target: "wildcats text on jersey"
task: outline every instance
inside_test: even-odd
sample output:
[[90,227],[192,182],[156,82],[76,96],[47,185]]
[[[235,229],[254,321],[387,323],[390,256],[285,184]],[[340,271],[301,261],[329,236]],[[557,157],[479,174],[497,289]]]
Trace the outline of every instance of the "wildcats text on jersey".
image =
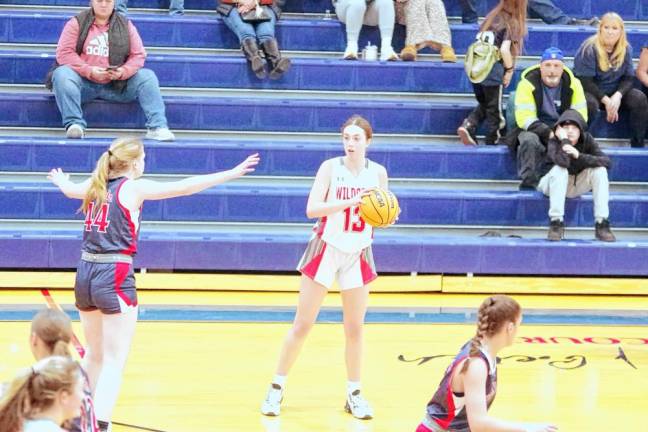
[[356,188],[344,186],[338,186],[336,189],[336,199],[341,200],[345,200],[353,198],[361,192],[362,188]]

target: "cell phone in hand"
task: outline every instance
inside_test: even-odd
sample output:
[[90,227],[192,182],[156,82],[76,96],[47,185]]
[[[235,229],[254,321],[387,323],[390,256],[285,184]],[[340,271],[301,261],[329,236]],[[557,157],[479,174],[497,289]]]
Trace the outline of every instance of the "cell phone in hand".
[[106,69],[106,71],[114,71],[118,69],[120,67],[118,66],[108,66]]

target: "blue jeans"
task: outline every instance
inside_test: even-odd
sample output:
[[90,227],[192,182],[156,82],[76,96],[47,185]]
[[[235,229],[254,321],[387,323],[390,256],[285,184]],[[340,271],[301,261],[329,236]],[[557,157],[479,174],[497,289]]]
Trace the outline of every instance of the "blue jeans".
[[462,9],[462,23],[477,23],[478,19],[478,16],[475,4],[475,0],[460,0],[460,4]]
[[[555,6],[552,0],[528,0],[528,11],[548,24],[567,24],[570,19],[561,9]],[[476,23],[478,15],[475,4],[475,0],[460,0],[462,11],[462,23]]]
[[228,28],[230,28],[236,35],[241,43],[244,40],[250,38],[258,39],[259,43],[262,43],[267,40],[275,38],[275,29],[276,17],[274,11],[270,8],[264,6],[264,10],[270,15],[271,20],[255,24],[244,22],[241,18],[236,8],[232,8],[228,16],[221,15],[221,17]]
[[[180,15],[184,14],[184,0],[170,0],[169,13],[171,15]],[[127,10],[127,6],[128,0],[115,0],[115,9],[123,15],[127,15],[128,11]]]
[[550,0],[528,0],[528,10],[531,14],[536,16],[546,23],[549,24],[566,24],[571,20],[568,16]]
[[151,129],[167,127],[167,122],[164,103],[161,96],[158,80],[153,71],[142,68],[137,73],[127,80],[127,86],[121,93],[113,89],[110,83],[106,84],[99,84],[83,78],[68,66],[60,66],[53,73],[53,90],[58,108],[61,114],[63,125],[67,128],[73,124],[78,124],[85,129],[87,124],[83,117],[82,104],[97,99],[121,103],[127,103],[138,100],[147,120],[146,127]]

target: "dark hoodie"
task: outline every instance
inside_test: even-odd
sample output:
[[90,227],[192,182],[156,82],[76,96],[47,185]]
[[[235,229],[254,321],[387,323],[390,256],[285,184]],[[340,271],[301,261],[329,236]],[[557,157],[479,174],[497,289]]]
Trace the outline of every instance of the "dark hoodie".
[[586,123],[582,116],[577,111],[569,109],[565,111],[559,118],[554,127],[554,133],[557,126],[568,121],[578,125],[581,132],[578,142],[573,146],[579,151],[579,157],[575,160],[562,149],[563,145],[567,144],[571,145],[569,139],[560,140],[555,136],[549,140],[547,159],[551,163],[568,169],[569,175],[577,175],[586,168],[605,167],[609,169],[611,162],[609,158],[600,149],[593,136],[588,132],[586,132]]

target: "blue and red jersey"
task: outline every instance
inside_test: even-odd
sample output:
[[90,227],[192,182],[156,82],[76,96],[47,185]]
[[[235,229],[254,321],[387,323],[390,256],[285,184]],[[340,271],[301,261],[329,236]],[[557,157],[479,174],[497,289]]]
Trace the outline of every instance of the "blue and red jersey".
[[108,180],[107,187],[107,198],[100,208],[96,208],[96,203],[92,202],[89,207],[84,224],[84,232],[82,246],[82,250],[94,254],[100,254],[119,253],[134,256],[137,251],[137,243],[141,218],[141,206],[137,214],[133,214],[119,201],[119,194],[122,186],[129,180],[126,176]]

